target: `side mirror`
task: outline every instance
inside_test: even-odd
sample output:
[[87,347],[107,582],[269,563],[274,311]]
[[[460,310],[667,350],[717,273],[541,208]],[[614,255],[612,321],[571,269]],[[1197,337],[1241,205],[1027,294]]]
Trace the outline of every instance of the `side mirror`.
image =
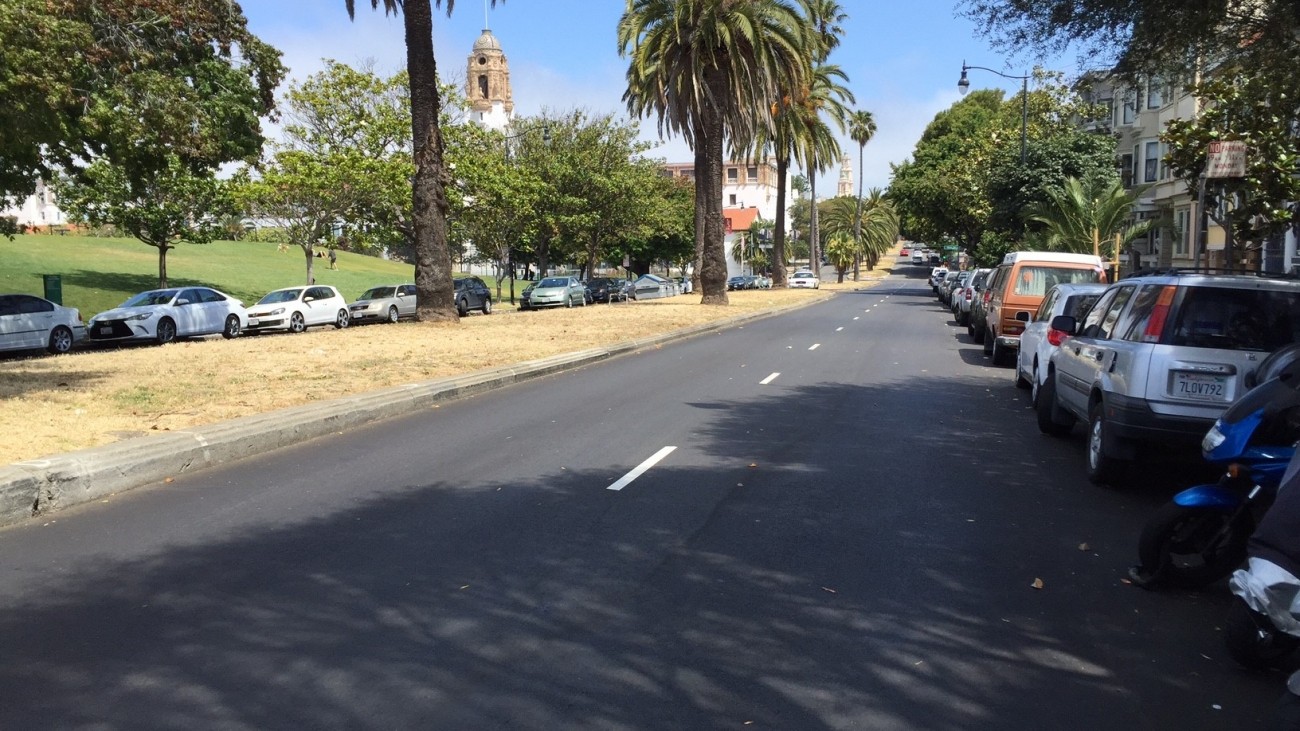
[[306,296],[303,298],[303,302],[306,303],[314,301],[316,298],[312,296]]
[[190,300],[185,298],[180,298],[176,302],[176,306],[180,306],[192,304]]
[[1067,315],[1058,315],[1051,320],[1051,329],[1065,332],[1072,335],[1076,332],[1077,322],[1074,317]]

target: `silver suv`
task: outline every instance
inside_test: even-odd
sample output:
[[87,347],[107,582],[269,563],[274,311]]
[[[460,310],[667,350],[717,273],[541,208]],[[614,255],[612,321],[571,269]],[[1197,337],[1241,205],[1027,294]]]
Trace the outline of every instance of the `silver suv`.
[[1146,444],[1188,448],[1198,444],[1215,419],[1246,390],[1244,380],[1271,351],[1300,340],[1300,281],[1263,275],[1221,274],[1172,270],[1133,276],[1111,285],[1081,321],[1064,314],[1053,319],[1050,327],[1070,333],[1052,357],[1036,405],[1039,430],[1058,437],[1068,433],[1077,419],[1087,422],[1087,472],[1090,480],[1101,485],[1118,481]]

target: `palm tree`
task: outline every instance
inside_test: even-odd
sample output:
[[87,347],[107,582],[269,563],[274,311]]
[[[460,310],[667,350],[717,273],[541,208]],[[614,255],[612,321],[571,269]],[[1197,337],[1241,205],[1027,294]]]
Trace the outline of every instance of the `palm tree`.
[[796,100],[792,116],[794,120],[794,157],[808,173],[810,193],[813,201],[810,224],[810,265],[814,272],[820,273],[818,222],[818,209],[816,203],[816,176],[841,156],[840,146],[835,134],[822,116],[823,111],[840,132],[844,132],[848,111],[845,102],[853,103],[854,97],[848,89],[836,80],[841,79],[847,81],[847,77],[836,64],[820,64],[814,67],[808,90]]
[[803,0],[808,14],[809,28],[812,33],[814,51],[813,58],[814,63],[824,63],[832,52],[839,44],[844,31],[842,24],[849,18],[836,0]]
[[1101,256],[1103,242],[1114,242],[1116,256],[1124,245],[1149,231],[1156,222],[1152,220],[1130,223],[1134,204],[1142,191],[1127,192],[1117,177],[1096,176],[1085,180],[1072,177],[1066,179],[1063,189],[1048,191],[1048,200],[1033,204],[1026,209],[1026,219],[1044,225],[1048,244],[1052,249],[1080,253],[1090,253]]
[[721,208],[724,143],[730,142],[732,150],[749,150],[760,132],[773,128],[773,105],[783,88],[801,88],[810,74],[810,60],[805,50],[806,24],[791,0],[751,0],[742,3],[713,0],[630,0],[618,26],[619,53],[630,58],[624,100],[633,116],[657,115],[660,135],[670,132],[681,134],[694,151],[696,186],[696,245],[701,254],[700,278],[703,304],[726,304],[726,256]]
[[[863,193],[864,175],[864,152],[865,146],[874,136],[878,128],[871,112],[866,110],[857,110],[850,115],[848,123],[850,138],[859,144],[859,186],[857,212],[855,218],[855,238],[861,240],[861,201]],[[854,280],[859,280],[859,261],[854,262]],[[875,258],[869,258],[868,265],[869,269],[873,268],[876,262]]]
[[855,225],[860,237],[862,250],[867,257],[869,267],[873,267],[878,260],[897,240],[900,227],[900,217],[897,211],[887,199],[879,188],[872,188],[864,198],[859,197],[860,217]]
[[[455,306],[447,221],[448,202],[445,191],[447,176],[443,161],[444,145],[438,119],[441,102],[438,91],[436,65],[432,36],[432,8],[443,6],[440,0],[407,0],[369,0],[373,10],[382,4],[385,14],[403,14],[411,101],[413,154],[416,170],[412,183],[412,223],[415,253],[415,279],[418,300],[417,319],[423,321],[459,321]],[[344,0],[349,17],[354,19],[356,0]],[[447,15],[452,13],[455,0],[446,0]]]

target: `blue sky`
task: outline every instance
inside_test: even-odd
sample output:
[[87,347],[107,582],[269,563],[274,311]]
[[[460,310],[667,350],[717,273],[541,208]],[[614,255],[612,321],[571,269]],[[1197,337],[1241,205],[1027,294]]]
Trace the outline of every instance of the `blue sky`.
[[[907,0],[877,3],[864,0],[840,0],[849,15],[841,45],[830,59],[846,71],[857,108],[873,112],[879,128],[875,139],[865,147],[865,186],[887,187],[890,163],[905,160],[933,115],[959,99],[956,83],[963,61],[1021,75],[1035,63],[1034,57],[1006,58],[977,36],[973,22],[956,17],[953,0]],[[618,54],[615,28],[626,3],[621,0],[508,0],[487,11],[487,19],[509,60],[517,116],[535,114],[545,108],[564,111],[575,107],[627,115],[622,98],[627,61]],[[291,76],[299,79],[320,69],[322,56],[352,65],[371,59],[382,73],[405,68],[402,20],[370,9],[369,0],[357,0],[356,22],[349,21],[343,0],[279,0],[275,2],[243,2],[253,32],[282,51]],[[457,0],[452,17],[435,9],[434,42],[441,76],[463,84],[468,53],[485,24],[484,0]],[[690,161],[691,152],[678,138],[659,142],[654,119],[641,120],[642,137],[661,145],[653,154],[674,161]],[[970,71],[971,88],[996,87],[1018,92],[1019,84],[982,71]],[[818,177],[818,194],[833,193],[839,166]],[[841,144],[851,156],[856,186],[858,149],[845,135]],[[1058,62],[1047,66],[1070,72]]]

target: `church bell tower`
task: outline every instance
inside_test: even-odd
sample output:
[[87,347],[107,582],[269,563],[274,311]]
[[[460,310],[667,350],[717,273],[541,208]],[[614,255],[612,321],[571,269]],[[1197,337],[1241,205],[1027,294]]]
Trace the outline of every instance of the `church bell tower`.
[[468,59],[466,79],[466,94],[470,107],[470,118],[491,129],[502,130],[508,126],[513,117],[514,106],[509,77],[508,62],[499,42],[486,27],[474,44]]

